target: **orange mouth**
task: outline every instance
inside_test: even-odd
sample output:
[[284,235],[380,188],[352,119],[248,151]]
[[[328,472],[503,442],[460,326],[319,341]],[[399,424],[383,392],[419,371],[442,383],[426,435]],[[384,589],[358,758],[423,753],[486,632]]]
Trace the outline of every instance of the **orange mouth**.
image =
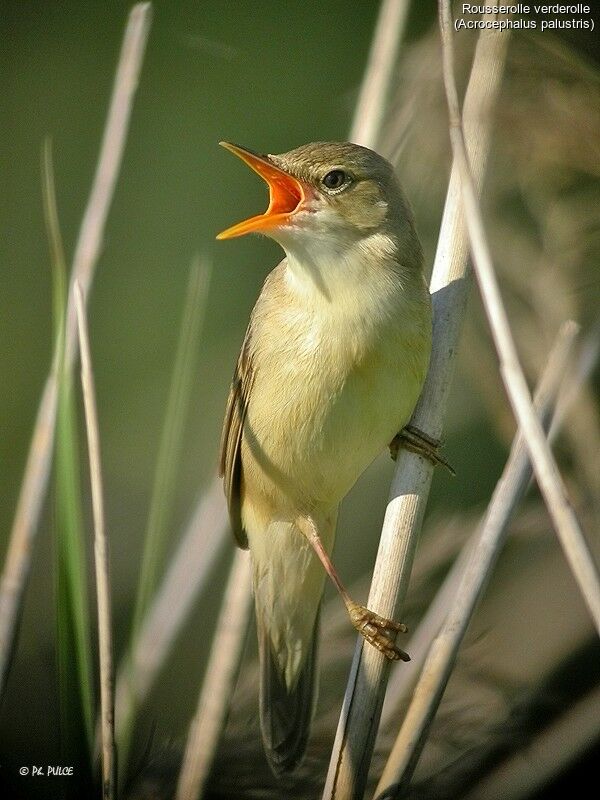
[[237,237],[252,232],[265,232],[288,222],[294,213],[296,213],[305,199],[305,190],[302,184],[296,179],[283,170],[277,167],[265,156],[258,155],[246,149],[227,142],[220,142],[221,145],[239,157],[267,182],[269,189],[269,205],[266,211],[262,214],[251,217],[230,227],[218,234],[216,238],[220,240]]

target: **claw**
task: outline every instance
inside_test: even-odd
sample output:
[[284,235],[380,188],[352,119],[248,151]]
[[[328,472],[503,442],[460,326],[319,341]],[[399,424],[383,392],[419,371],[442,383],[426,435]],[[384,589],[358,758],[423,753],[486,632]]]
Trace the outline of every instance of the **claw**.
[[397,660],[410,661],[408,654],[396,646],[394,639],[397,632],[407,632],[407,625],[382,617],[363,606],[356,604],[350,604],[348,610],[352,624],[365,639],[369,643],[381,652],[390,660]]
[[456,472],[449,462],[440,454],[439,449],[440,443],[412,425],[406,425],[394,438],[389,446],[391,458],[396,462],[400,446],[427,459],[435,466],[439,465],[444,467],[455,477]]

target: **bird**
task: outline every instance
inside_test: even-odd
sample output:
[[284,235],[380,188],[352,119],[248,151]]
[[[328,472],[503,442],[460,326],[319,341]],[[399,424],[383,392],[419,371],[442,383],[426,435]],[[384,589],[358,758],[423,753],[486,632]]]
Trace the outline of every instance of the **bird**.
[[327,573],[341,594],[354,627],[390,660],[410,658],[394,643],[398,632],[406,630],[403,624],[380,616],[351,599],[331,560],[339,505],[366,467],[389,445],[393,456],[403,444],[436,462],[436,444],[418,430],[406,427],[424,384],[431,352],[432,306],[423,270],[423,254],[411,209],[391,164],[376,152],[351,142],[314,142],[278,155],[261,154],[229,142],[220,143],[260,175],[269,187],[268,210],[229,227],[216,237],[222,241],[254,232],[273,238],[283,249],[285,258],[268,274],[251,315],[230,388],[221,438],[220,465],[232,529],[239,546],[250,549],[260,662],[259,707],[263,746],[270,766],[276,777],[292,773],[303,760],[316,701],[319,611]]

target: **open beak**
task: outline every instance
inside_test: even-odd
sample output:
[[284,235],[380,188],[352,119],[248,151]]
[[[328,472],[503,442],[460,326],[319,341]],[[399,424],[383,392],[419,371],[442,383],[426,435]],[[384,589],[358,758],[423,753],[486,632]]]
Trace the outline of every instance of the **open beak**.
[[266,181],[269,187],[269,205],[266,211],[262,214],[251,217],[230,227],[218,234],[216,238],[220,240],[236,237],[252,232],[266,232],[289,221],[292,215],[298,210],[305,199],[305,188],[300,181],[274,165],[269,158],[228,142],[220,142],[220,145],[229,150],[240,158]]

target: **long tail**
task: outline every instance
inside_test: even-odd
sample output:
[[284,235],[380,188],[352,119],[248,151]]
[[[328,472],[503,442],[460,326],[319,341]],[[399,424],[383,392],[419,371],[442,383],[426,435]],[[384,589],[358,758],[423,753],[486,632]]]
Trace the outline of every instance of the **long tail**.
[[[317,643],[319,628],[319,610],[326,573],[304,535],[290,522],[273,522],[256,537],[250,536],[250,547],[254,564],[254,587],[259,645],[260,671],[260,718],[265,751],[273,772],[277,775],[291,772],[301,761],[306,747],[317,694]],[[326,548],[331,549],[335,527],[335,514],[320,524]]]
[[260,686],[260,723],[265,752],[272,771],[277,777],[292,772],[301,762],[305,752],[317,698],[317,659],[319,624],[318,614],[314,627],[312,640],[293,687],[289,689],[272,649],[270,637],[263,627],[259,632]]

